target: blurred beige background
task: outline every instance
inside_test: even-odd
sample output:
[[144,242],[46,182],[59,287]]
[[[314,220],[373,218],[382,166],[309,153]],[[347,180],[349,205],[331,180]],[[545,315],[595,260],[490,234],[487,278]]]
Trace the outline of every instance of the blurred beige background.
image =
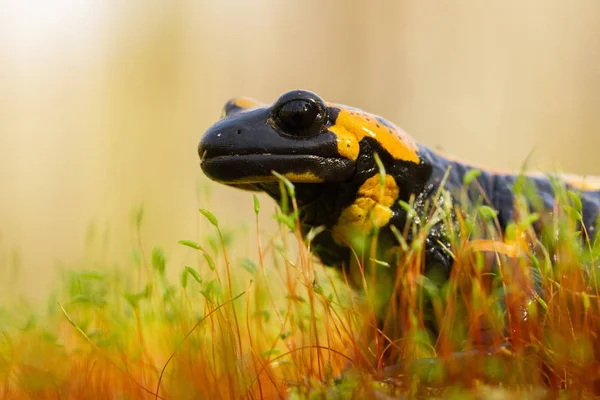
[[[224,100],[241,93],[269,102],[293,87],[314,90],[327,100],[361,107],[396,122],[421,142],[467,159],[495,167],[517,168],[532,151],[537,169],[561,168],[576,173],[600,174],[600,112],[600,2],[595,0],[463,1],[256,1],[231,0],[179,2],[142,0],[95,2],[57,0],[51,1],[0,1],[0,251],[2,268],[8,269],[11,251],[18,249],[22,266],[19,288],[35,298],[47,292],[56,264],[80,259],[90,223],[109,238],[102,256],[120,263],[131,248],[130,211],[141,202],[146,206],[145,240],[149,248],[156,242],[164,246],[176,270],[192,256],[175,241],[197,237],[202,225],[196,208],[209,206],[227,227],[245,221],[252,227],[252,201],[249,194],[215,186],[210,204],[198,195],[198,182],[202,182],[195,148],[202,132],[218,118]],[[267,221],[272,207],[264,200]]]

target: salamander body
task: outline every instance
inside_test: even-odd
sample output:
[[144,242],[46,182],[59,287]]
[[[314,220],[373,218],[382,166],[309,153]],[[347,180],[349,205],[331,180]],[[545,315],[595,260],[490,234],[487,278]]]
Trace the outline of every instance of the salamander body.
[[[302,90],[295,90],[284,94],[270,106],[249,98],[235,98],[226,103],[221,120],[212,125],[203,136],[198,147],[202,170],[212,180],[241,189],[263,191],[279,202],[281,195],[275,171],[293,182],[302,225],[305,231],[318,226],[326,227],[315,239],[314,253],[327,265],[342,268],[351,266],[353,257],[350,247],[353,235],[379,229],[383,245],[391,246],[393,241],[390,230],[393,225],[402,232],[407,220],[406,209],[401,206],[400,201],[408,202],[412,195],[422,202],[437,193],[441,183],[453,196],[453,202],[460,204],[461,198],[457,194],[463,186],[464,176],[477,167],[450,158],[419,144],[399,127],[380,117],[355,108],[326,102],[314,93]],[[484,203],[496,210],[498,222],[503,230],[512,219],[514,210],[513,188],[518,176],[481,169],[476,181],[477,190],[469,190],[471,202],[478,196],[486,199]],[[589,177],[584,180],[574,176],[566,175],[560,177],[567,187],[581,192],[583,222],[590,236],[594,237],[600,204],[600,178]],[[448,273],[453,262],[443,248],[445,241],[443,233],[433,228],[426,246],[426,266],[436,265]],[[532,175],[527,178],[534,186],[545,208],[550,211],[554,205],[554,188],[550,176]],[[381,165],[385,170],[385,181],[381,182]],[[376,153],[381,162],[378,166]]]

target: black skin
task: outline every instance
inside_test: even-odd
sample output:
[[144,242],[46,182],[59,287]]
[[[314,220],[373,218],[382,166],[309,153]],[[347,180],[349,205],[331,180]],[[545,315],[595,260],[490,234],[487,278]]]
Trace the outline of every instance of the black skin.
[[[454,204],[460,204],[464,177],[474,167],[447,159],[423,146],[418,147],[420,163],[394,159],[388,151],[376,140],[368,137],[361,140],[358,160],[351,161],[338,154],[335,135],[327,129],[335,124],[340,110],[334,106],[328,106],[315,94],[305,91],[292,91],[284,95],[270,107],[244,111],[231,102],[226,106],[227,117],[213,125],[202,138],[198,150],[205,173],[212,179],[238,188],[265,192],[279,203],[281,199],[280,185],[270,171],[303,173],[312,172],[325,181],[316,183],[294,183],[302,228],[305,234],[312,228],[323,226],[327,229],[314,238],[313,251],[324,264],[340,269],[349,268],[353,255],[349,248],[336,243],[331,232],[343,209],[354,202],[359,188],[366,180],[379,172],[374,155],[378,154],[388,175],[394,178],[399,188],[400,200],[408,201],[412,195],[421,200],[432,200],[446,171],[451,168],[444,187],[452,194]],[[469,190],[469,200],[475,203],[478,199],[485,198],[483,203],[496,209],[499,226],[502,232],[513,218],[514,202],[513,187],[518,177],[514,175],[500,175],[483,170]],[[430,231],[425,250],[425,275],[433,269],[444,279],[448,279],[453,261],[444,248],[450,245],[441,222]],[[600,192],[581,192],[584,222],[591,238],[595,237],[596,221],[600,207]],[[406,224],[406,212],[396,201],[392,207],[393,215],[388,225],[383,227],[379,234],[380,248],[396,244],[390,226],[394,226],[403,232]],[[546,210],[551,210],[554,202],[554,191],[550,179],[545,177],[533,177],[529,180],[535,187]],[[437,328],[433,325],[427,326],[435,334]]]

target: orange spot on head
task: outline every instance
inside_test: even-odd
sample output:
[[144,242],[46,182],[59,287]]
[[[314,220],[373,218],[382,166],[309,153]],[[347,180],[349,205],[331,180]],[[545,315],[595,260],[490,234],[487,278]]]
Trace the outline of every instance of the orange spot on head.
[[232,100],[234,104],[238,107],[245,109],[254,108],[259,106],[263,104],[262,103],[252,98],[248,97],[238,97]]
[[223,108],[222,117],[225,117],[232,114],[242,111],[258,107],[264,104],[252,98],[240,96],[232,99],[227,102]]
[[330,106],[339,108],[340,112],[334,125],[328,128],[331,132],[335,133],[338,138],[338,150],[341,155],[349,159],[354,160],[358,157],[360,141],[365,137],[369,137],[375,139],[394,159],[419,163],[418,147],[414,139],[400,128],[384,119],[362,111],[344,106],[330,104]]

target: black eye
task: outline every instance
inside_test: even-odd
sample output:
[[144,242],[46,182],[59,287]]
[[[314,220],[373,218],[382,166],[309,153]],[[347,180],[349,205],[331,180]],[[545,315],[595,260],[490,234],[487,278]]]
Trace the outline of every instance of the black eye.
[[294,96],[290,99],[285,99],[283,95],[275,106],[272,114],[273,120],[279,129],[288,134],[296,136],[310,136],[319,133],[322,129],[326,120],[327,109],[325,105],[316,95],[310,96],[300,96],[304,93],[296,92]]

